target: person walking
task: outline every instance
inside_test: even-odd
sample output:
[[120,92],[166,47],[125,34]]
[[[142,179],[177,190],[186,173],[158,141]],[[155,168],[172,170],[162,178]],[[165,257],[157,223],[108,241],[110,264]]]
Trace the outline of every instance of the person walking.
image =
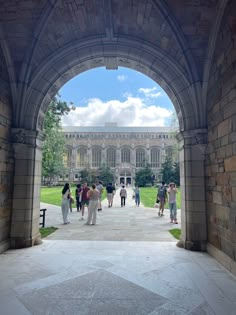
[[164,214],[163,214],[166,201],[167,197],[167,190],[165,186],[165,182],[163,181],[162,180],[162,184],[159,186],[157,195],[157,199],[160,201],[159,206],[159,210],[158,215],[160,216],[164,216]]
[[113,199],[115,190],[115,187],[111,184],[113,183],[109,183],[106,188],[107,193],[108,207],[112,207],[113,203]]
[[84,216],[85,206],[89,207],[89,198],[88,191],[91,189],[87,186],[87,182],[84,182],[83,184],[81,196],[81,213],[82,215],[80,221],[83,220],[84,220]]
[[81,184],[77,184],[77,187],[75,191],[76,202],[77,212],[79,212],[80,211],[82,206],[81,203],[82,191]]
[[64,187],[62,191],[62,200],[61,207],[63,220],[63,224],[68,224],[70,223],[67,219],[70,206],[70,197],[71,199],[70,187],[69,183],[65,183]]
[[136,185],[134,189],[134,197],[136,206],[138,206],[139,208],[140,202],[140,189],[138,185]]
[[96,188],[99,192],[100,193],[98,205],[98,211],[102,211],[102,205],[101,200],[102,198],[103,186],[101,181],[99,181],[96,186]]
[[177,217],[176,199],[177,191],[176,187],[174,183],[170,183],[169,186],[169,188],[167,190],[169,197],[169,201],[170,217],[171,223],[173,223],[178,224]]
[[120,191],[121,203],[121,207],[125,206],[125,202],[127,195],[127,191],[124,185],[123,185]]
[[87,195],[88,195],[89,202],[88,211],[88,216],[87,220],[85,224],[88,225],[90,225],[92,221],[92,225],[95,225],[96,223],[96,215],[98,208],[100,195],[100,191],[97,189],[95,184],[93,184],[92,187],[92,189],[88,191]]

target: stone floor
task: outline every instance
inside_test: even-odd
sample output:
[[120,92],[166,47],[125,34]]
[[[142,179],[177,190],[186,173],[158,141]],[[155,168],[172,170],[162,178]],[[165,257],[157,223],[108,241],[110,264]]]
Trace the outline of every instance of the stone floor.
[[[39,246],[18,250],[9,250],[0,256],[0,315],[63,315],[102,314],[106,315],[173,314],[219,314],[236,315],[236,279],[228,272],[214,259],[205,253],[191,252],[178,248],[173,237],[166,242],[168,221],[167,217],[155,219],[155,214],[150,215],[152,221],[156,228],[162,229],[161,241],[135,241],[119,240],[117,234],[114,240],[104,240],[104,235],[100,238],[92,232],[96,230],[100,233],[112,225],[105,213],[109,210],[105,208],[99,216],[98,226],[84,226],[79,222],[77,212],[71,224],[62,228],[59,221],[59,230]],[[72,234],[80,238],[81,234],[73,234],[72,230],[86,228],[85,235],[93,234],[93,240],[69,239]],[[136,211],[131,202],[126,211]],[[138,227],[148,219],[148,215],[138,222]],[[127,235],[127,231],[120,230],[120,234]],[[70,236],[62,240],[67,231]],[[140,207],[140,215],[145,212]],[[126,227],[130,221],[126,218]],[[115,226],[121,226],[116,222]]]

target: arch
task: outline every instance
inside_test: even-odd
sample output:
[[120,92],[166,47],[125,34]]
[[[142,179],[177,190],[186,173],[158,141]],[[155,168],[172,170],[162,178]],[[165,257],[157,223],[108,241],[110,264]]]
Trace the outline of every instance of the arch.
[[126,146],[124,147],[122,147],[121,150],[121,163],[131,163],[131,148],[130,148]]
[[137,147],[136,150],[136,167],[144,167],[146,164],[146,153],[144,148],[142,147]]
[[76,159],[76,167],[81,168],[85,168],[88,164],[88,148],[85,146],[79,146],[78,148],[77,146]]
[[113,167],[113,169],[116,165],[116,148],[114,147],[108,147],[106,152],[107,154],[106,158],[107,162],[107,166],[109,167]]
[[[181,130],[188,129],[192,129],[199,125],[198,119],[199,111],[193,106],[192,96],[194,87],[189,84],[189,79],[186,75],[185,69],[175,62],[172,58],[167,56],[160,48],[154,47],[149,43],[141,42],[136,39],[119,38],[116,43],[107,41],[99,42],[90,40],[71,44],[53,54],[40,65],[32,75],[31,83],[28,88],[25,105],[21,117],[17,117],[18,123],[24,126],[28,129],[42,129],[42,123],[44,114],[51,99],[61,87],[65,83],[75,76],[89,69],[104,66],[110,69],[118,66],[122,66],[136,70],[148,76],[161,86],[169,96],[175,107],[179,120]],[[204,122],[199,123],[204,125]]]
[[102,147],[98,146],[93,146],[91,150],[92,152],[92,168],[97,168],[101,167],[102,163]]
[[159,168],[161,163],[161,147],[155,146],[150,148],[150,164],[151,168]]

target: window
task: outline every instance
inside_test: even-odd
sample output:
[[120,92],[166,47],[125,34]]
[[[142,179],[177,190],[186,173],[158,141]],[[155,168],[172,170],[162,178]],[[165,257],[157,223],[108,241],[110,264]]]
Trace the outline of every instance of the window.
[[102,153],[100,148],[93,148],[92,151],[92,167],[101,167],[101,163]]
[[160,150],[157,148],[152,148],[151,151],[151,167],[154,168],[159,168],[160,166]]
[[79,150],[78,148],[77,154],[77,158],[76,163],[77,167],[82,168],[86,167],[88,163],[87,149],[85,148],[80,148]]
[[130,159],[131,155],[130,153],[130,149],[126,148],[124,148],[123,150],[122,148],[121,155],[121,163],[130,163]]
[[173,151],[172,147],[168,147],[168,149],[167,147],[165,151],[166,157],[167,157],[171,159],[173,158]]
[[140,148],[141,149],[137,149],[136,152],[136,167],[144,167],[145,165],[145,150]]
[[63,154],[63,164],[65,167],[69,167],[70,166],[71,156],[71,151],[65,151]]
[[116,150],[113,148],[109,148],[107,151],[107,166],[110,167],[115,167],[116,165]]

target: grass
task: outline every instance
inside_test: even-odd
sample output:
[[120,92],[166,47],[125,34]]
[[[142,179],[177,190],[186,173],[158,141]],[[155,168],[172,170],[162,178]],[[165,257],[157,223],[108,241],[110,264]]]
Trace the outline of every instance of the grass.
[[[55,187],[41,187],[41,197],[40,201],[46,203],[58,206],[61,206],[62,196],[62,192],[63,186],[59,186]],[[72,197],[74,198],[75,202],[72,207],[76,207],[75,192],[76,187],[72,187]],[[103,201],[106,197],[106,191],[105,188],[102,194],[102,199]]]
[[179,240],[180,240],[181,233],[181,229],[175,228],[177,229],[173,229],[169,230],[170,234],[172,234],[172,236]]
[[[143,203],[145,207],[149,207],[153,208],[156,200],[158,187],[142,187],[140,188],[141,192],[141,202]],[[177,209],[180,209],[181,207],[181,194],[179,189],[178,188],[177,199]],[[166,209],[170,208],[169,207],[168,201],[165,206]]]
[[48,227],[46,228],[40,228],[39,230],[41,234],[41,237],[44,238],[56,231],[58,228],[52,227]]

